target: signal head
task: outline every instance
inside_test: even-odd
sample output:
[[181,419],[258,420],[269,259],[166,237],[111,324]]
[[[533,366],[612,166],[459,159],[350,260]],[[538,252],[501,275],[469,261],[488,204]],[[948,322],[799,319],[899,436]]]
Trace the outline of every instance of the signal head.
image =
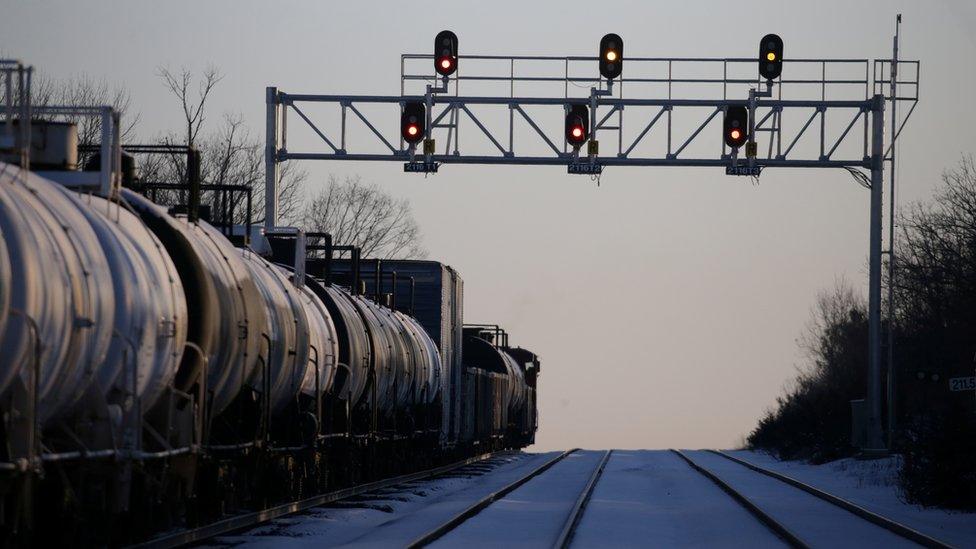
[[572,105],[566,117],[565,128],[565,135],[568,143],[577,149],[588,139],[589,121],[589,115],[588,108],[584,105]]
[[611,33],[604,36],[600,41],[599,64],[600,74],[607,79],[611,79],[619,77],[622,73],[623,51],[623,41],[619,35]]
[[452,74],[457,70],[458,60],[458,39],[455,33],[445,29],[436,35],[434,43],[434,66],[437,73],[443,76],[448,76]]
[[782,71],[783,53],[783,41],[777,34],[768,34],[761,39],[758,59],[759,67],[759,73],[764,79],[771,80],[780,77]]
[[423,102],[416,101],[405,103],[401,117],[401,137],[408,143],[412,145],[420,141],[424,138],[426,122],[426,108]]
[[748,135],[748,111],[745,106],[737,105],[739,106],[727,106],[723,127],[724,138],[726,145],[733,149],[739,148],[747,141]]

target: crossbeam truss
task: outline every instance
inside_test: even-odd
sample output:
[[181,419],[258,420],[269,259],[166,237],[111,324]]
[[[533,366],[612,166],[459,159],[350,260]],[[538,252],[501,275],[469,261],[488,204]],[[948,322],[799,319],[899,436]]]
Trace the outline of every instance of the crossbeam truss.
[[[428,155],[432,161],[451,164],[561,165],[580,157],[565,144],[562,120],[566,105],[584,102],[545,98],[458,97],[434,98],[430,137],[445,135],[443,153]],[[731,155],[719,133],[704,134],[703,130],[714,121],[719,121],[727,105],[748,105],[746,100],[610,99],[599,100],[595,114],[599,121],[592,130],[597,140],[607,132],[617,133],[616,150],[593,159],[606,166],[650,166],[654,165],[715,166],[727,165]],[[755,162],[762,166],[803,167],[869,167],[869,113],[883,110],[882,102],[872,99],[857,101],[763,101],[757,110],[757,132],[770,132],[769,146]],[[388,105],[390,119],[399,120],[399,106],[408,101],[425,101],[425,96],[341,96],[290,94],[273,90],[271,94],[280,108],[278,116],[284,121],[290,110],[310,127],[328,149],[323,151],[295,151],[284,148],[288,138],[284,136],[275,153],[276,161],[309,160],[408,161],[417,159],[417,154],[400,143],[399,131],[384,134],[381,123],[363,114],[362,104]],[[302,108],[302,103],[326,103],[341,110],[339,127],[327,132],[312,121]],[[469,152],[461,146],[459,131],[462,118],[472,123],[495,149],[490,154]],[[546,154],[522,153],[515,138],[517,123],[527,123],[535,138],[546,145]],[[476,111],[484,106],[502,106],[508,109],[508,123],[503,134],[488,129],[484,116]],[[350,113],[375,136],[375,143],[352,147],[348,139]],[[534,106],[558,109],[558,126],[547,127],[529,112]],[[684,110],[701,120],[691,131],[678,134],[674,128],[674,118]],[[804,111],[805,121],[797,128],[783,128],[780,115],[787,109]],[[663,132],[666,138],[659,149],[635,152],[653,130]],[[686,154],[689,147],[704,141],[710,143],[715,154],[708,156]],[[826,124],[828,115],[845,119],[845,127],[839,135],[831,135]],[[814,133],[820,146],[812,151],[795,148],[801,137]],[[842,144],[856,138],[858,154],[839,157],[836,153]],[[650,115],[629,113],[628,107],[647,107],[655,109]],[[624,123],[640,128],[635,137],[624,137]],[[373,151],[379,144],[387,150]]]
[[[626,58],[627,77],[604,83],[590,75],[598,74],[595,57],[497,56],[461,56],[457,73],[442,80],[432,74],[432,55],[401,55],[401,95],[326,95],[289,93],[267,87],[266,222],[271,229],[276,225],[278,164],[290,160],[403,161],[405,171],[435,171],[440,164],[517,165],[566,165],[572,173],[600,173],[605,166],[654,166],[727,167],[727,173],[757,175],[763,168],[844,168],[861,171],[870,188],[869,347],[868,412],[864,449],[883,449],[881,422],[881,359],[882,179],[884,163],[893,159],[893,144],[919,101],[919,61],[836,59],[785,59],[784,64],[791,77],[768,83],[755,81],[756,64],[756,58]],[[726,147],[720,128],[725,109],[738,104],[750,109],[755,154],[744,159]],[[399,126],[401,108],[407,101],[421,101],[427,105],[426,145],[421,152],[404,145]],[[577,103],[590,107],[590,146],[583,151],[569,147],[564,136],[564,115]],[[301,140],[306,149],[289,149],[289,117],[298,117],[310,138]],[[909,104],[908,114],[898,123],[893,121],[885,148],[885,105]],[[582,165],[597,166],[599,170],[572,170]]]

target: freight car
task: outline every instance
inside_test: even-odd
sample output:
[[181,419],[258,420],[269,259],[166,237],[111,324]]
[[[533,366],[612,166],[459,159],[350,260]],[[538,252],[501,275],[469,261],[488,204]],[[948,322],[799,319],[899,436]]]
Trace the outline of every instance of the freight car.
[[[284,228],[268,231],[195,216],[199,203],[167,208],[150,200],[130,169],[121,185],[105,196],[79,191],[10,163],[0,162],[0,496],[3,502],[0,529],[4,545],[29,544],[117,545],[149,538],[163,529],[201,524],[233,511],[253,509],[480,453],[532,444],[537,424],[535,397],[539,360],[532,352],[508,346],[507,334],[498,327],[464,327],[462,281],[454,269],[433,261],[385,261],[361,259],[357,248],[333,244],[329,235]],[[77,163],[74,148],[44,153],[58,160],[42,169],[72,169]],[[193,181],[181,182],[193,197]]]

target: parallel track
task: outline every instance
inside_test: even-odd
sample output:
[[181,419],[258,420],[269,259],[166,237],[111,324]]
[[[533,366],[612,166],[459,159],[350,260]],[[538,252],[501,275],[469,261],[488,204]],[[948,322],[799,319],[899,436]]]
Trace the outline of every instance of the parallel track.
[[788,476],[759,466],[717,450],[709,450],[713,454],[718,455],[757,472],[788,484],[845,510],[863,519],[923,546],[935,549],[952,549],[952,546],[921,533],[909,527],[872,512],[842,498],[833,495]]
[[591,497],[597,483],[603,472],[612,453],[612,450],[607,450],[594,471],[574,505],[556,541],[553,545],[553,549],[564,549],[569,547],[584,510]]
[[[580,449],[576,448],[564,452],[531,471],[526,475],[497,491],[486,496],[454,516],[436,528],[416,539],[407,546],[410,549],[418,549],[426,546],[445,535],[476,515],[496,501],[502,498],[543,473],[562,460]],[[609,455],[608,451],[583,492],[590,492],[604,466]],[[573,514],[580,512],[588,499],[588,493],[585,498],[581,496],[574,505]],[[570,517],[570,521],[575,521],[575,517]],[[573,528],[569,528],[570,535]]]
[[[761,467],[720,451],[708,450],[714,454],[720,456],[751,470],[778,480],[827,502],[873,524],[881,527],[903,538],[926,547],[941,549],[953,549],[950,545],[930,537],[902,524],[867,510],[848,501],[785,475]],[[711,480],[747,509],[772,531],[793,547],[806,548],[810,546],[787,529],[783,524],[774,519],[755,504],[716,475],[695,462],[679,450],[672,450],[694,469]]]
[[179,531],[157,537],[131,547],[142,549],[167,549],[200,542],[210,538],[254,527],[274,519],[377,490],[393,487],[398,485],[439,476],[461,468],[509,452],[496,452],[478,455],[461,461],[439,467],[325,493],[301,500],[250,513],[230,517],[196,528]]
[[754,503],[713,473],[698,464],[679,450],[673,449],[672,451],[692,468],[710,480],[751,513],[771,531],[791,546],[798,549],[810,549],[808,545],[783,525],[761,509]]

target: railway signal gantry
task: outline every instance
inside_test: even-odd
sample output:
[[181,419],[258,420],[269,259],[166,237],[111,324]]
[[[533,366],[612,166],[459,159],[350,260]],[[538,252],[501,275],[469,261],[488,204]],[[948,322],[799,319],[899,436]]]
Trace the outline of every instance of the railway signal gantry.
[[[758,58],[626,57],[629,75],[623,76],[623,38],[609,33],[599,42],[599,57],[460,55],[458,36],[447,30],[437,35],[432,54],[402,54],[400,95],[294,94],[269,86],[266,91],[266,225],[273,228],[278,220],[277,191],[279,163],[294,160],[401,161],[406,172],[432,173],[450,164],[566,166],[568,173],[598,176],[608,166],[676,166],[724,169],[726,174],[758,177],[765,168],[845,168],[870,190],[869,227],[869,371],[864,450],[883,450],[881,400],[881,276],[883,248],[882,176],[885,162],[892,163],[894,143],[918,102],[920,62],[897,59],[852,59],[784,58],[784,40],[772,33],[759,41]],[[288,147],[290,115],[296,115],[317,147],[301,150]],[[910,104],[908,115],[885,136],[885,105]],[[721,131],[705,132],[720,117]],[[461,127],[475,134],[461,143]],[[401,120],[399,137],[392,121]],[[497,94],[499,87],[507,88],[509,94]],[[601,148],[601,137],[611,144]]]

